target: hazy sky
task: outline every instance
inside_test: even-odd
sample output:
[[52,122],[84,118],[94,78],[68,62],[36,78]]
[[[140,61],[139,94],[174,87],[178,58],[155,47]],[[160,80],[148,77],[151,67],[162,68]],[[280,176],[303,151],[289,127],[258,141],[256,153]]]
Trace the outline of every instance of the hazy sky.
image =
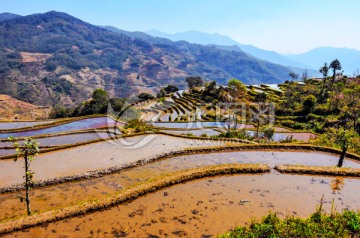
[[328,46],[354,48],[360,50],[360,0],[215,0],[100,0],[0,0],[0,12],[9,12],[23,15],[46,12],[52,10],[66,12],[85,21],[98,25],[112,25],[121,29],[133,31],[143,31],[154,29],[169,33],[183,32],[190,30],[196,30],[211,33],[218,33],[228,35],[240,43],[251,44],[263,49],[272,50],[284,53],[298,53],[307,51],[319,46]]

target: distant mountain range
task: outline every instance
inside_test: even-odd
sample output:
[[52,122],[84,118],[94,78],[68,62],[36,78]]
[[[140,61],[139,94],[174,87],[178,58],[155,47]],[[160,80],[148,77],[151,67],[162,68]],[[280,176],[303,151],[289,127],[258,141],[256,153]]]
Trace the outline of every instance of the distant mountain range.
[[231,46],[232,46],[232,50],[238,51],[239,49],[246,53],[261,59],[278,64],[286,66],[290,66],[294,67],[305,68],[310,67],[307,65],[292,61],[285,57],[273,51],[269,51],[261,49],[251,45],[247,45],[241,44],[234,40],[228,36],[215,33],[213,34],[196,31],[189,31],[181,33],[169,34],[154,30],[151,30],[144,33],[146,33],[153,36],[166,38],[175,41],[185,40],[191,43],[194,43],[206,45]]
[[245,45],[239,43],[228,36],[215,33],[213,34],[195,31],[189,31],[181,33],[169,34],[154,30],[146,31],[147,34],[154,36],[167,38],[175,41],[184,40],[193,43],[208,45],[216,45],[217,48],[221,49],[238,51],[241,50],[260,59],[286,66],[288,66],[298,73],[304,68],[313,69],[312,73],[314,76],[318,75],[317,71],[326,61],[328,64],[334,59],[338,58],[342,64],[345,74],[352,75],[356,70],[360,68],[360,51],[353,49],[328,47],[316,48],[303,54],[283,55],[273,51],[269,51],[257,48],[251,45]]
[[355,73],[359,74],[360,68],[360,51],[352,49],[344,48],[322,47],[323,48],[317,48],[303,54],[293,55],[288,55],[287,57],[292,60],[295,61],[312,66],[315,69],[320,68],[325,62],[329,63],[336,58],[341,62],[342,66],[342,70],[344,70],[344,73],[351,76]]
[[278,83],[287,80],[290,69],[283,66],[258,59],[241,51],[231,51],[219,49],[215,47],[189,43],[184,41],[174,42],[163,38],[153,37],[141,32],[127,32],[113,28],[109,30],[87,23],[65,13],[52,11],[44,14],[35,14],[27,16],[14,16],[0,14],[0,18],[9,18],[0,22],[0,92],[35,104],[53,106],[59,104],[72,105],[90,97],[92,91],[96,88],[103,88],[109,92],[111,96],[123,97],[143,91],[154,92],[164,85],[174,84],[184,88],[186,77],[198,75],[208,80],[215,80],[219,83],[224,84],[232,77],[238,78],[247,84],[268,83]]
[[7,13],[1,13],[0,16],[0,22],[12,19],[14,18],[21,17],[21,15],[20,15],[9,13],[5,12]]

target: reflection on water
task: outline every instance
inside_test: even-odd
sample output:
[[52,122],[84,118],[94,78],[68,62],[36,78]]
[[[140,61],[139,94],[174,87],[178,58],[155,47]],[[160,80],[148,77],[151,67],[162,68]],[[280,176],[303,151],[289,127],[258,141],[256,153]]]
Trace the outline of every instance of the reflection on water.
[[38,121],[34,122],[0,122],[0,130],[17,129],[21,128],[30,127],[38,125],[47,124],[54,122],[55,121]]
[[344,178],[342,177],[337,177],[333,179],[332,178],[330,186],[333,192],[334,193],[335,193],[343,189],[345,184],[344,183]]
[[[207,130],[203,128],[209,127],[214,128],[225,129],[227,130],[226,122],[202,122],[198,121],[196,122],[180,122],[176,123],[168,122],[156,122],[150,123],[157,127],[167,128],[172,129],[182,129],[185,131],[173,131],[176,133],[185,134],[190,133],[194,133],[192,134],[196,135],[200,134],[193,129],[198,129]],[[307,141],[312,138],[316,138],[316,135],[311,133],[295,132],[283,132],[287,130],[280,127],[273,127],[277,132],[274,133],[272,140],[278,142],[286,139],[291,136],[295,139],[299,141]],[[239,124],[237,128],[240,129],[253,129],[254,127],[253,125],[249,125]],[[255,136],[255,131],[250,130],[246,131],[252,136]],[[211,133],[211,135],[215,135],[220,133]]]
[[[112,119],[107,117],[101,117],[97,118],[90,118],[68,123],[61,125],[48,128],[28,131],[21,132],[7,133],[0,133],[0,138],[7,138],[11,136],[16,137],[29,137],[38,135],[47,134],[59,133],[77,130],[82,130],[94,128],[108,127],[106,126],[113,127],[115,123],[116,122]],[[121,123],[117,123],[118,127]]]

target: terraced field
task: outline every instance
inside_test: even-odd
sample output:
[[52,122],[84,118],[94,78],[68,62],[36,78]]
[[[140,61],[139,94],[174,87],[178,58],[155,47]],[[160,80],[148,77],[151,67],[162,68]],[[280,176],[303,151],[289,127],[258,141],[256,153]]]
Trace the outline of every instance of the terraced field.
[[[133,105],[143,111],[143,118],[155,115],[149,123],[154,125],[153,131],[129,135],[121,134],[124,124],[107,117],[80,118],[29,123],[16,123],[2,124],[0,147],[0,234],[6,237],[64,237],[68,236],[93,237],[213,237],[238,225],[246,224],[253,218],[260,218],[270,210],[278,212],[280,216],[290,215],[307,216],[313,212],[320,199],[324,196],[324,210],[330,211],[332,201],[338,209],[360,209],[357,198],[360,194],[360,156],[348,153],[342,170],[335,170],[340,152],[334,149],[299,143],[286,144],[276,142],[290,135],[301,141],[307,141],[315,134],[294,131],[280,127],[275,127],[274,141],[263,144],[253,141],[214,137],[227,130],[225,122],[209,121],[205,114],[198,113],[205,110],[207,101],[199,97],[182,92],[162,102],[154,101]],[[10,140],[6,139],[11,134],[20,143],[24,137],[33,136],[40,144],[41,152],[31,164],[31,170],[35,173],[33,189],[30,194],[34,214],[26,218],[24,204],[19,202],[19,196],[24,195],[23,174],[23,159],[13,161],[15,151]],[[301,174],[292,174],[295,170],[280,169],[285,165],[303,168]],[[238,124],[239,129],[244,128],[250,133],[255,133],[252,125]],[[322,171],[315,175],[311,171]]]

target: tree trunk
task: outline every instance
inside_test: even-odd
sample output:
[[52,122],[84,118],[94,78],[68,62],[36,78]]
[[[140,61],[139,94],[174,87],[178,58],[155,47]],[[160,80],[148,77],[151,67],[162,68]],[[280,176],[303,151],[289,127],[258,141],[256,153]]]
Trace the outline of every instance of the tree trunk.
[[30,184],[28,172],[29,168],[28,153],[26,150],[24,158],[25,160],[25,182],[26,196],[25,198],[27,210],[27,214],[30,215],[31,215],[30,200],[29,195],[30,197],[30,187],[29,189]]
[[237,121],[237,116],[235,114],[235,122],[234,127],[235,131],[237,129],[238,119]]
[[332,91],[335,80],[336,75],[336,71],[337,70],[333,69],[333,75],[331,85],[331,89]]
[[347,146],[345,146],[342,148],[342,152],[339,160],[338,163],[337,167],[342,167],[344,159],[346,154],[347,148]]
[[354,130],[356,133],[357,129],[357,117],[354,117],[353,121],[354,123]]
[[257,125],[257,127],[256,138],[259,139],[259,131],[260,123],[258,120]]

